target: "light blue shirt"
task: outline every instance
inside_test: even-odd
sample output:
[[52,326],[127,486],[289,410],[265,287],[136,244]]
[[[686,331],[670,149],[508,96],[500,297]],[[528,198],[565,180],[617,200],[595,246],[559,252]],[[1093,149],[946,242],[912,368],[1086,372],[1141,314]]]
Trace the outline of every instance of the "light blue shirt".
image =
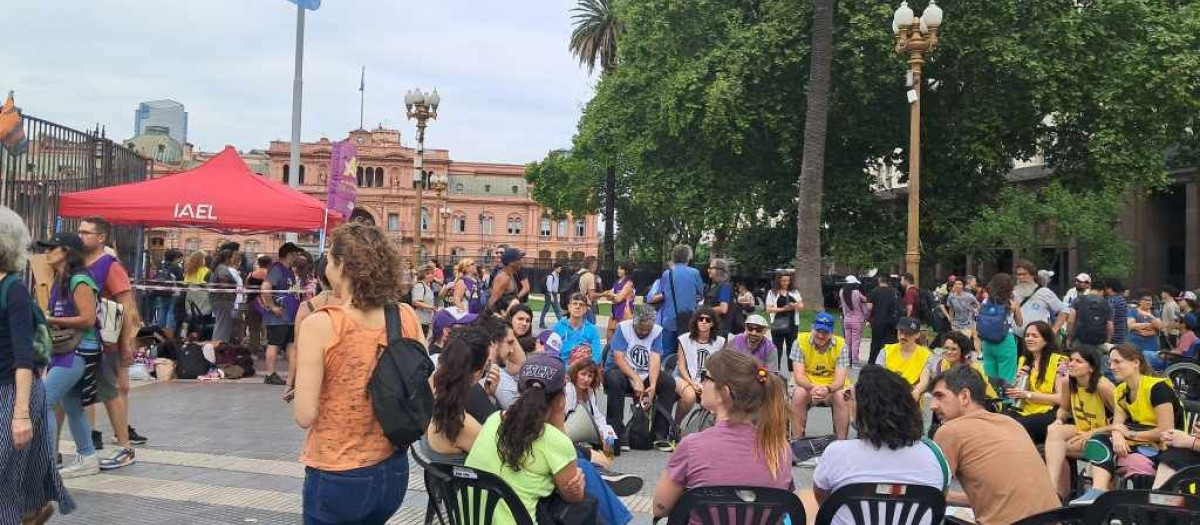
[[[659,287],[663,296],[662,306],[660,310],[662,317],[662,326],[669,331],[677,331],[675,319],[677,305],[682,312],[693,312],[704,295],[704,283],[698,270],[682,263],[675,263],[670,270],[664,272],[660,279],[661,283]],[[678,293],[679,297],[675,298],[673,293]]]
[[595,325],[585,320],[580,328],[576,329],[571,326],[569,317],[560,320],[554,325],[553,331],[563,339],[560,355],[564,362],[568,360],[572,352],[581,344],[589,344],[594,363],[600,364],[603,350],[603,344]]

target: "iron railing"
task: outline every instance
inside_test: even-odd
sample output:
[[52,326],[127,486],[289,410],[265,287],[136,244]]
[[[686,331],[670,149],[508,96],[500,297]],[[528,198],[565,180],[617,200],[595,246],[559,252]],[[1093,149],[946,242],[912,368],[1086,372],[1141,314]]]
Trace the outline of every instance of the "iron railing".
[[[56,231],[77,227],[77,220],[59,219],[58,214],[59,198],[62,194],[146,180],[149,172],[150,161],[105,137],[102,131],[84,132],[27,115],[23,115],[25,134],[29,142],[27,150],[18,156],[0,148],[0,203],[16,211],[25,221],[34,239],[46,239]],[[141,227],[116,227],[109,241],[133,276],[142,274]]]

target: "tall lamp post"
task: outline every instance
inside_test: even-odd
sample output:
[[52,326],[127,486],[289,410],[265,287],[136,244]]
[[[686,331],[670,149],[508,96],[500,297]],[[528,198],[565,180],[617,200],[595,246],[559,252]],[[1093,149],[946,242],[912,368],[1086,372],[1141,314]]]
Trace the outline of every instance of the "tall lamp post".
[[[448,205],[444,204],[440,209],[440,215],[441,219],[440,223],[441,241],[441,246],[440,250],[445,250],[448,244],[448,233],[447,222],[451,214],[451,209]],[[434,255],[439,255],[443,253],[439,251]]]
[[920,190],[920,103],[922,87],[921,80],[923,67],[926,57],[932,53],[938,42],[937,35],[944,11],[931,0],[921,16],[917,19],[905,0],[895,12],[892,27],[895,38],[895,49],[897,53],[908,58],[911,90],[907,93],[910,104],[910,132],[907,233],[905,261],[906,271],[918,279],[920,274],[919,204]]
[[[431,186],[435,193],[435,202],[437,202],[439,207],[444,207],[445,203],[445,198],[444,191],[447,185],[447,176],[442,174],[432,173],[429,177]],[[434,244],[433,257],[440,256],[439,245],[443,239],[443,231],[441,227],[437,212],[430,214],[430,219],[434,232]]]
[[424,176],[423,165],[425,132],[428,120],[437,118],[437,113],[440,102],[440,96],[435,89],[431,93],[425,94],[419,88],[406,93],[404,101],[406,108],[407,118],[417,120],[417,148],[414,160],[413,180],[416,186],[416,201],[414,209],[414,221],[415,229],[412,248],[412,257],[414,268],[419,263],[422,229],[422,205],[424,186]]

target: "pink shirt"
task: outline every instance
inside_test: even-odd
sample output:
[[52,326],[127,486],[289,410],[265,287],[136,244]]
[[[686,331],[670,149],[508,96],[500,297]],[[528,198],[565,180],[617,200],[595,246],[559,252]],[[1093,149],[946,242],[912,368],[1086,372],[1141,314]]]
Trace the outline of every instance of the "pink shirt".
[[757,432],[754,426],[748,423],[731,423],[727,421],[718,421],[714,426],[701,432],[685,436],[668,460],[666,472],[675,483],[686,488],[733,485],[740,486],[754,486],[794,490],[792,475],[792,455],[790,447],[783,451],[777,471],[778,477],[773,479],[761,453],[756,455],[757,441]]

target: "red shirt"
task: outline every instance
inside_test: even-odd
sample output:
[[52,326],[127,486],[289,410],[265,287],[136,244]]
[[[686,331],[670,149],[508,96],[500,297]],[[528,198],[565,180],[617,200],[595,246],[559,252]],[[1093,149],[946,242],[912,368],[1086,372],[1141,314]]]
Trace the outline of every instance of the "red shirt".
[[903,302],[906,307],[906,316],[910,316],[914,315],[919,305],[919,292],[917,286],[910,286],[905,290]]

